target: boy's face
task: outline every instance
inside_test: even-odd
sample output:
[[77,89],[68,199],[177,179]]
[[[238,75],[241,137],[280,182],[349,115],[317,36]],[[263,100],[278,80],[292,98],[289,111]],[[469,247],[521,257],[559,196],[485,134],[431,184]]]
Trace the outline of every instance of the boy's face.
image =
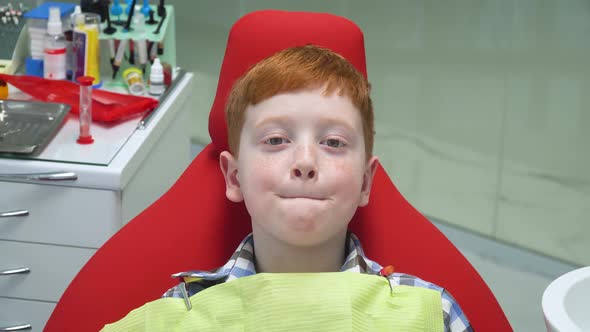
[[366,160],[362,121],[360,113],[347,97],[335,94],[322,96],[322,89],[281,94],[247,108],[239,146],[239,159],[235,159],[229,152],[222,152],[220,162],[226,180],[226,196],[235,203],[244,200],[251,217],[254,234],[273,239],[282,243],[298,246],[315,246],[339,238],[346,233],[348,224],[358,207],[368,203],[371,184],[376,165],[376,157]]

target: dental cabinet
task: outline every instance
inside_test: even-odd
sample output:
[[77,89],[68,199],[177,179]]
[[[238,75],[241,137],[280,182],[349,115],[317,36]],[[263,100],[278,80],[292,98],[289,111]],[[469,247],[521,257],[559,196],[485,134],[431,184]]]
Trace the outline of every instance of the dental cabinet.
[[[174,182],[190,162],[190,142],[188,97],[193,74],[180,71],[166,94],[160,100],[159,107],[146,116],[133,118],[110,126],[93,123],[91,131],[95,143],[88,145],[76,144],[79,128],[78,116],[69,115],[58,132],[41,152],[31,155],[0,155],[0,328],[14,328],[31,326],[33,331],[41,331],[60,297],[75,275],[103,243],[129,221],[163,194]],[[87,308],[94,311],[100,308]]]

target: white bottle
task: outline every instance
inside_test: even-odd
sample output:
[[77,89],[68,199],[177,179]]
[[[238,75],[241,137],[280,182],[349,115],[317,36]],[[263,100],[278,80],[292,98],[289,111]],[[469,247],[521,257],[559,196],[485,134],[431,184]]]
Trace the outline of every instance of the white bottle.
[[73,30],[75,26],[75,16],[82,13],[80,5],[76,5],[73,12],[70,15],[69,25],[70,23],[70,29]]
[[49,19],[47,25],[47,33],[44,39],[44,54],[43,58],[44,78],[49,79],[66,79],[66,40],[62,30],[62,24],[60,16],[60,11],[59,7],[50,7],[49,12]]
[[153,63],[151,67],[150,74],[149,94],[155,96],[160,96],[164,93],[165,89],[164,81],[163,68],[159,58],[155,58]]

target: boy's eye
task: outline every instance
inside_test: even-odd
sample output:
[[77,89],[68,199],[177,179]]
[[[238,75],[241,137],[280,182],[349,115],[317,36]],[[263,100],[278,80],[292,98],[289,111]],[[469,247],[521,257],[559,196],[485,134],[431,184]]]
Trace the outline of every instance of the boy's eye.
[[327,140],[323,141],[323,144],[327,145],[328,147],[337,148],[345,146],[345,143],[342,141],[338,139],[325,139]]
[[273,137],[266,140],[265,143],[271,145],[278,145],[286,143],[288,143],[287,139],[280,137]]

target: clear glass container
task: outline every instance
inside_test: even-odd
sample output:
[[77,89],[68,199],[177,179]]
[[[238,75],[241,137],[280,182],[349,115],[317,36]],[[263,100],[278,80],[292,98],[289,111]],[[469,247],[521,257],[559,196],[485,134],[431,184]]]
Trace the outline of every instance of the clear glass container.
[[77,142],[81,144],[90,144],[94,142],[91,134],[92,114],[92,85],[94,78],[90,76],[82,76],[77,78],[77,80],[80,84],[79,116],[80,132],[78,137]]

